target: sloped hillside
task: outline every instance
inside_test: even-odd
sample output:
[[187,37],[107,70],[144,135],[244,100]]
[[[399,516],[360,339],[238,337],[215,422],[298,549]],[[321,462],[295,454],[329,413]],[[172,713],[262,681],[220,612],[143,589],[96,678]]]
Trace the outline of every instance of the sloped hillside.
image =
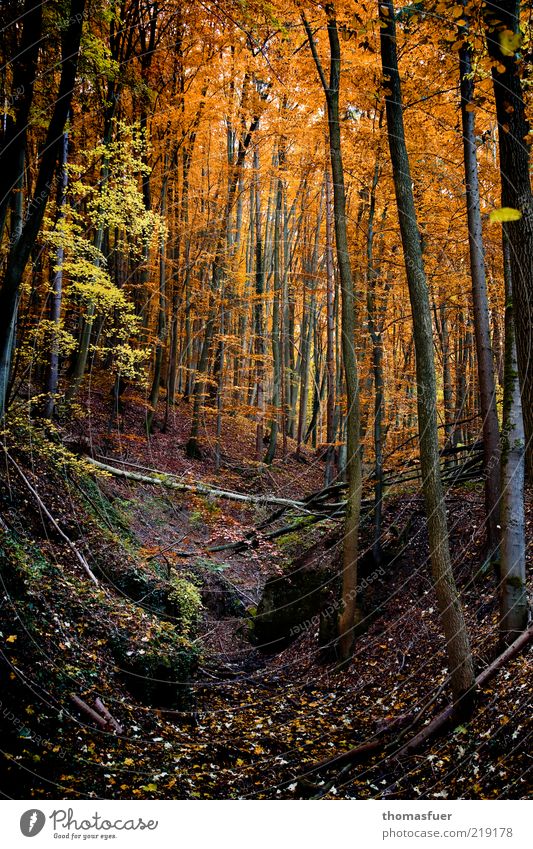
[[[217,499],[104,475],[62,445],[59,434],[22,423],[7,435],[0,485],[2,516],[0,547],[2,589],[1,626],[3,647],[1,723],[8,793],[16,797],[210,798],[405,797],[522,798],[532,773],[529,753],[531,692],[530,659],[526,649],[509,662],[481,693],[472,719],[429,741],[412,755],[395,756],[402,743],[448,703],[445,655],[427,563],[428,554],[423,506],[416,491],[391,494],[385,514],[385,526],[402,529],[385,564],[367,573],[365,592],[371,611],[352,664],[341,672],[327,662],[318,643],[319,615],[300,623],[284,644],[260,648],[253,630],[267,581],[282,580],[298,562],[297,573],[318,563],[335,582],[339,535],[334,521],[290,531],[273,541],[261,537],[243,550],[230,547],[257,526],[269,511],[266,505]],[[498,655],[494,576],[482,568],[481,524],[482,496],[478,485],[449,491],[448,506],[455,570],[464,600],[478,671]],[[169,435],[156,435],[144,451],[140,440],[128,454],[128,464],[174,472],[189,481],[193,475],[249,493],[266,485],[263,474],[250,468],[223,470],[219,475],[207,463],[191,466]],[[291,458],[268,473],[270,491],[296,498],[320,483],[321,463],[308,451],[304,463]],[[373,739],[380,745],[363,757],[319,767],[319,763]],[[229,455],[232,422],[227,422]]]

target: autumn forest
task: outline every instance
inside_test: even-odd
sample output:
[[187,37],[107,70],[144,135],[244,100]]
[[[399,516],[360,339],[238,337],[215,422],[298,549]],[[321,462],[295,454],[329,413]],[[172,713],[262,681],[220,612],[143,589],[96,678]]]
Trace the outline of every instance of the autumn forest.
[[2,796],[20,799],[525,799],[531,789],[531,542],[533,538],[533,128],[533,9],[527,0],[423,0],[402,5],[392,0],[46,0],[9,0],[0,6],[0,587]]

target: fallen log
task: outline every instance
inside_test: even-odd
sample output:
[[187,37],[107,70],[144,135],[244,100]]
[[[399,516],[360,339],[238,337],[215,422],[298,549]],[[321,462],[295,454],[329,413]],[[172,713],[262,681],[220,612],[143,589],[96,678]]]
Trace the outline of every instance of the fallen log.
[[79,710],[87,716],[103,730],[110,730],[108,721],[79,697],[74,694],[70,694],[70,698]]
[[340,766],[349,763],[353,763],[371,753],[383,747],[383,740],[384,736],[394,732],[413,721],[413,714],[407,714],[385,723],[376,729],[375,738],[365,742],[351,749],[318,762],[314,764],[309,768],[308,773],[317,772],[333,766]]
[[221,490],[203,483],[187,484],[163,473],[159,476],[153,477],[107,465],[87,456],[86,460],[94,466],[114,476],[154,485],[161,485],[169,489],[231,500],[239,502],[262,505],[271,504],[288,507],[304,512],[310,512],[304,502],[291,499],[277,497],[272,495],[257,495]]
[[99,697],[95,698],[95,706],[97,710],[106,720],[109,726],[110,726],[119,734],[121,734],[123,730],[121,726],[115,719]]
[[105,731],[113,731],[121,735],[123,730],[121,726],[115,719],[104,704],[100,698],[96,698],[95,703],[95,709],[91,708],[85,701],[75,694],[71,693],[70,698],[77,708],[88,717],[97,725]]

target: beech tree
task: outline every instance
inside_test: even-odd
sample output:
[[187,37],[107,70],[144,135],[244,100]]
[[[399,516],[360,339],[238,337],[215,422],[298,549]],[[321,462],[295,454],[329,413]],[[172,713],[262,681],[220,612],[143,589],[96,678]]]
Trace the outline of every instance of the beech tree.
[[444,495],[440,473],[436,407],[436,379],[433,352],[433,335],[430,305],[415,206],[402,111],[402,94],[398,67],[395,16],[392,0],[380,0],[379,9],[381,28],[381,52],[389,146],[412,314],[416,361],[418,425],[423,492],[426,505],[431,564],[442,624],[447,644],[449,670],[455,703],[458,709],[465,708],[471,698],[474,685],[474,674],[469,639],[460,599],[452,572]]
[[355,350],[355,306],[354,287],[347,234],[345,184],[341,140],[339,100],[341,61],[340,43],[334,4],[325,4],[330,55],[329,80],[325,75],[310,26],[304,14],[302,18],[322,86],[326,97],[333,195],[336,249],[342,299],[342,343],[343,365],[347,399],[346,432],[346,472],[348,481],[346,515],[344,530],[342,568],[342,594],[343,608],[339,621],[339,656],[342,662],[351,656],[355,639],[355,626],[358,618],[357,597],[357,574],[358,540],[362,483],[361,464],[359,392],[359,378],[357,358]]
[[502,537],[500,580],[500,635],[503,642],[510,643],[527,627],[528,607],[526,588],[526,555],[524,498],[525,442],[520,387],[518,377],[514,318],[512,268],[507,230],[508,224],[503,224],[503,250],[506,300],[505,311],[505,351],[502,441],[502,501],[501,505]]

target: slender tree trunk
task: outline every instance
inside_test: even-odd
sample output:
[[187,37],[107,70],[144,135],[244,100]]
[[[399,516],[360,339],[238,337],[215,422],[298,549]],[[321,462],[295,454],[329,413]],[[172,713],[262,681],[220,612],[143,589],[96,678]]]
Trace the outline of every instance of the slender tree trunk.
[[312,284],[311,298],[307,308],[307,280],[317,280],[320,246],[320,239],[323,211],[323,198],[321,197],[317,218],[312,252],[310,257],[305,260],[304,267],[305,275],[303,289],[302,318],[300,336],[300,361],[299,365],[300,377],[300,398],[297,433],[297,448],[296,453],[299,457],[307,416],[309,379],[311,352],[311,339],[319,334],[316,304],[316,285]]
[[308,22],[303,18],[309,42],[326,97],[328,117],[329,140],[333,189],[337,260],[341,285],[342,337],[343,363],[347,397],[346,438],[347,444],[347,480],[346,513],[343,544],[342,585],[343,608],[339,621],[338,655],[341,661],[346,661],[352,656],[355,639],[355,627],[359,618],[357,602],[357,574],[358,540],[362,483],[360,443],[359,434],[360,426],[358,366],[355,348],[355,298],[347,235],[346,200],[341,142],[339,107],[339,93],[341,57],[337,23],[333,5],[327,4],[326,8],[330,57],[329,83],[324,74]]
[[299,369],[300,375],[300,392],[297,429],[296,438],[297,443],[296,452],[296,457],[300,456],[302,442],[307,415],[309,380],[309,369],[311,338],[315,323],[316,302],[316,297],[313,292],[309,306],[306,304],[306,287],[305,283],[303,288],[304,298],[304,302],[302,305],[303,315],[301,327],[300,342],[300,349],[301,351]]
[[[7,215],[12,197],[12,193],[23,180],[26,157],[27,132],[34,93],[34,86],[37,76],[38,56],[42,41],[43,17],[43,3],[32,0],[24,0],[24,11],[14,26],[22,26],[22,34],[20,44],[20,51],[13,62],[12,90],[14,94],[15,116],[6,115],[5,131],[1,152],[2,167],[0,171],[0,241],[2,236]],[[11,241],[14,241],[12,233]]]
[[[58,334],[61,317],[63,274],[64,249],[61,243],[57,248],[55,259],[55,269],[53,273],[50,312],[50,318],[54,326],[54,332]],[[52,417],[56,404],[59,379],[59,347],[57,334],[52,341],[47,387],[48,398],[46,402],[45,414],[48,419]],[[57,201],[58,215],[58,228],[65,218],[66,193],[68,181],[67,161],[68,153],[68,132],[63,133],[63,142],[59,160]]]
[[[17,326],[19,296],[18,294],[8,334],[7,344],[1,349],[0,370],[0,398],[4,399],[5,406],[7,406],[12,388],[12,379],[15,369],[11,370],[16,346]],[[13,195],[11,197],[10,221],[11,225],[11,239],[15,242],[20,239],[23,227],[24,215],[24,169],[25,155],[23,150],[21,154],[22,163]]]
[[376,161],[371,191],[367,237],[367,302],[368,328],[372,346],[372,368],[374,383],[374,420],[373,427],[375,462],[374,467],[374,525],[373,556],[375,564],[380,564],[383,556],[381,543],[382,505],[384,491],[383,476],[383,416],[384,394],[383,359],[383,341],[381,331],[377,319],[376,296],[376,271],[374,257],[374,226],[377,184],[379,179],[379,161]]
[[464,330],[465,324],[465,319],[462,310],[458,316],[456,336],[456,377],[455,410],[455,421],[453,429],[453,444],[455,448],[461,443],[465,442],[465,437],[462,422],[467,416],[466,409],[467,387],[467,376],[466,372],[467,364],[467,331]]
[[[281,400],[281,387],[282,381],[280,309],[281,305],[281,260],[280,256],[281,236],[281,219],[283,199],[283,183],[280,175],[277,181],[276,201],[274,217],[273,248],[273,273],[274,283],[272,321],[273,386],[272,399],[273,414],[270,425],[269,445],[263,462],[272,465],[275,455],[279,425],[278,420],[278,412]],[[278,168],[281,168],[284,160],[284,150],[280,147],[278,158]]]
[[528,607],[526,589],[526,557],[524,495],[525,439],[522,415],[522,406],[517,368],[512,293],[512,276],[508,242],[504,224],[503,239],[505,290],[506,297],[505,318],[505,348],[502,447],[502,490],[501,511],[502,521],[500,607],[500,635],[503,642],[510,643],[527,627]]
[[398,68],[395,18],[392,0],[379,0],[381,50],[383,73],[387,81],[386,109],[388,136],[396,197],[413,320],[413,330],[416,358],[418,420],[423,487],[427,516],[431,562],[441,619],[447,645],[449,669],[455,705],[466,710],[473,694],[474,680],[472,656],[460,598],[453,575],[450,555],[445,503],[440,473],[436,402],[436,383],[430,303],[415,208],[409,161],[405,140],[400,79]]
[[335,420],[335,338],[334,334],[335,326],[334,304],[335,298],[335,274],[333,258],[333,201],[330,170],[326,165],[325,178],[326,228],[326,354],[327,389],[326,435],[327,449],[325,475],[325,486],[329,485],[335,477],[335,436],[334,432]]
[[256,380],[256,397],[257,413],[256,436],[256,459],[260,460],[263,453],[264,391],[264,323],[263,312],[264,290],[264,270],[262,232],[259,155],[256,147],[254,151],[254,209],[253,213],[255,218],[255,295],[254,318],[254,345]]
[[[154,417],[157,407],[159,398],[161,381],[163,354],[167,331],[166,308],[166,239],[163,231],[160,238],[159,263],[159,295],[157,331],[153,377],[146,416],[146,432],[149,436],[152,431]],[[167,204],[167,194],[169,159],[165,155],[163,165],[163,174],[161,192],[161,218],[165,220]]]
[[474,89],[471,47],[465,42],[459,51],[461,107],[466,195],[473,304],[474,328],[483,434],[486,529],[487,555],[489,559],[497,560],[499,545],[500,446],[493,357],[490,332],[489,309],[486,280],[475,135],[475,119],[472,105]]

